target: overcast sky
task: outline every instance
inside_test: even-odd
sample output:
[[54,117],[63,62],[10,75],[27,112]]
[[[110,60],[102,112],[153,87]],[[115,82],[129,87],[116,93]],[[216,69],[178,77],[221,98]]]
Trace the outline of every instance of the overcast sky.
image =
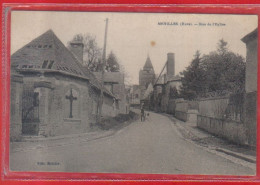
[[[240,39],[257,27],[257,16],[253,15],[237,15],[181,14],[157,13],[117,13],[85,12],[66,12],[20,11],[13,11],[11,19],[11,54],[26,44],[46,31],[52,29],[59,39],[66,45],[68,41],[72,39],[75,34],[82,33],[87,33],[95,35],[99,46],[103,48],[105,24],[105,19],[109,18],[107,46],[107,55],[112,50],[116,55],[130,77],[130,82],[137,85],[138,79],[139,71],[143,66],[149,53],[152,62],[156,73],[159,74],[166,61],[167,53],[171,52],[175,53],[175,70],[176,74],[184,70],[190,63],[196,50],[200,50],[202,54],[206,54],[216,49],[217,43],[221,38],[228,42],[229,49],[234,52],[246,57],[246,49],[245,45]],[[175,22],[179,25],[158,25],[158,22]],[[190,25],[180,26],[182,22],[191,24]],[[221,23],[223,26],[216,26],[212,23]],[[199,26],[198,23],[204,23],[208,26]]]

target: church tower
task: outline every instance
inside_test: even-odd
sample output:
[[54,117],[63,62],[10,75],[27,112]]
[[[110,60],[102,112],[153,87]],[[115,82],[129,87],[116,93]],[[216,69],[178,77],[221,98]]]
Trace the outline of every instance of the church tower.
[[149,84],[152,84],[153,85],[155,81],[155,74],[153,66],[150,58],[149,55],[148,56],[144,65],[143,69],[141,71],[140,69],[139,76],[139,85],[141,89],[141,98],[142,98],[144,93],[147,88],[148,88]]

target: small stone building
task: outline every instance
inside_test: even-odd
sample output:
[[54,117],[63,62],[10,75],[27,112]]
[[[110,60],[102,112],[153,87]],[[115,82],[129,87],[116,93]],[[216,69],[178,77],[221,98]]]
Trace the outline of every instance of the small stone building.
[[[129,112],[129,105],[126,99],[126,90],[124,80],[124,74],[120,72],[105,72],[104,75],[104,84],[105,88],[115,95],[120,100],[119,103],[119,113],[122,114],[128,114]],[[102,76],[101,72],[94,72],[95,76],[99,79],[103,78],[102,77],[101,74]]]
[[245,127],[247,128],[247,132],[249,145],[250,145],[256,146],[256,142],[257,120],[257,88],[257,83],[258,55],[258,29],[255,29],[255,30],[248,34],[244,37],[241,39],[246,45],[247,52],[246,57],[246,71],[245,88],[246,92],[245,99],[245,118],[244,123],[245,121]]
[[98,102],[103,88],[104,98],[102,112],[102,116],[115,116],[118,112],[118,108],[119,99],[111,92],[102,86],[101,82],[97,79],[93,73],[81,65],[78,57],[84,46],[79,43],[72,43],[76,54],[74,54],[66,48],[62,42],[57,37],[51,29],[45,33],[33,40],[17,51],[11,57],[11,116],[10,133],[11,139],[16,139],[24,135],[51,136],[87,132],[90,128],[91,124],[95,124],[99,109]]

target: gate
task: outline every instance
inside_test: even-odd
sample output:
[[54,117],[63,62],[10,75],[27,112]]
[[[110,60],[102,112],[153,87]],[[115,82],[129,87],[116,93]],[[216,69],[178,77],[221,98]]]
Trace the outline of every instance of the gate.
[[24,89],[22,99],[22,134],[27,135],[38,135],[39,129],[39,92],[34,92],[33,90],[29,89]]

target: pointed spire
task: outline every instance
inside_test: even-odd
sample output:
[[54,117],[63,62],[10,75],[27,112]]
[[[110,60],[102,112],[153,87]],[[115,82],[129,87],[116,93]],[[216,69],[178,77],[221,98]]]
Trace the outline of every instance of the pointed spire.
[[153,71],[153,66],[150,58],[149,53],[148,54],[145,65],[144,64],[143,70],[151,70],[152,69]]

